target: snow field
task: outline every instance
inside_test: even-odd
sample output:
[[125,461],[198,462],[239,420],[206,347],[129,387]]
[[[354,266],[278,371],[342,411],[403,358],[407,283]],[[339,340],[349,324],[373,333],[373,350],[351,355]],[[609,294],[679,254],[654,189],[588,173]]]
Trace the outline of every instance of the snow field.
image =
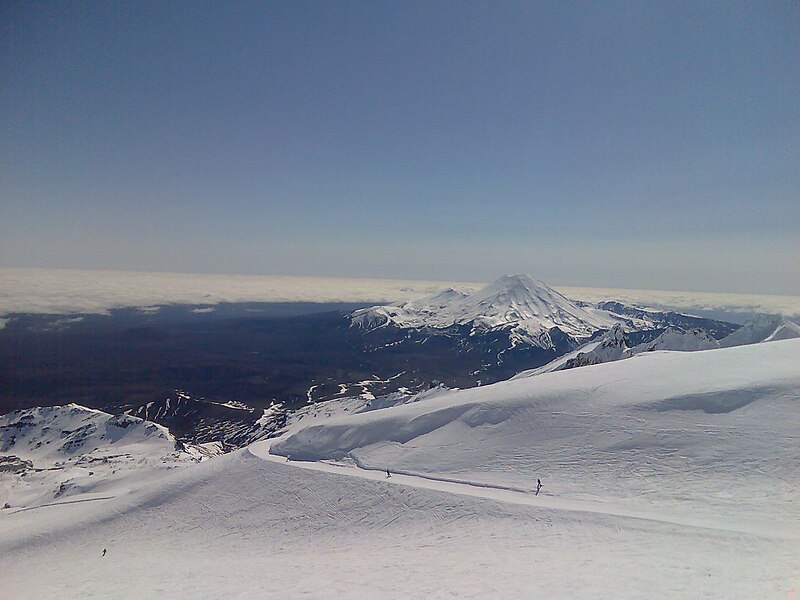
[[595,598],[687,597],[729,598],[784,597],[794,565],[794,544],[785,540],[604,515],[534,507],[301,468],[295,465],[263,460],[244,450],[177,472],[142,492],[108,501],[38,509],[0,518],[0,561],[4,590],[15,598],[295,598],[517,597],[522,598],[590,597]]

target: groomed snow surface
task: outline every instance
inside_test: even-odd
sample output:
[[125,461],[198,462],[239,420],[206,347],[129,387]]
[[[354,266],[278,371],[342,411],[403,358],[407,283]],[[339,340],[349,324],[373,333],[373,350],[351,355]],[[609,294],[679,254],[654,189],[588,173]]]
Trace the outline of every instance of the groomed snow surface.
[[[163,471],[134,490],[118,489],[112,498],[0,511],[0,589],[10,598],[528,598],[782,598],[799,588],[800,508],[797,503],[800,478],[800,339],[694,352],[647,352],[626,360],[533,376],[469,390],[433,394],[415,403],[294,425],[282,438],[183,468]],[[544,483],[540,495],[534,493],[537,477]]]

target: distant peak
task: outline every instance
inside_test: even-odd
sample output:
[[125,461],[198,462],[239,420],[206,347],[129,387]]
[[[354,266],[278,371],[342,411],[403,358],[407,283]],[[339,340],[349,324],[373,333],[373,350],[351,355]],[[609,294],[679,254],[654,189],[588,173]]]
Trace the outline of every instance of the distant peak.
[[487,294],[499,294],[511,292],[525,292],[529,294],[537,295],[542,292],[549,294],[556,293],[547,284],[529,275],[523,274],[515,275],[504,275],[486,286],[482,291]]
[[514,275],[504,275],[494,281],[491,285],[514,286],[537,287],[546,285],[541,281],[527,274],[516,274]]

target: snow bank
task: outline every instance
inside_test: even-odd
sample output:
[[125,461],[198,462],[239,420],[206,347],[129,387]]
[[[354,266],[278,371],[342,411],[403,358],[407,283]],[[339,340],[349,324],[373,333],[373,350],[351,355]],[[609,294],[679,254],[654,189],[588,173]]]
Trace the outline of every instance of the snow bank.
[[[698,400],[695,404],[686,399],[705,397],[709,394],[733,398],[727,408],[732,411],[743,406],[741,398],[746,398],[749,403],[783,394],[796,396],[800,391],[800,341],[785,342],[741,348],[691,353],[651,352],[627,361],[497,383],[493,385],[451,392],[429,401],[368,413],[339,418],[301,430],[271,447],[273,453],[304,460],[317,460],[343,457],[355,449],[386,441],[404,444],[448,425],[459,424],[471,429],[504,423],[536,430],[536,421],[524,422],[538,411],[580,406],[603,410],[623,406],[633,409],[662,408],[670,404],[683,410],[704,410],[708,403]],[[712,412],[726,412],[724,406]]]

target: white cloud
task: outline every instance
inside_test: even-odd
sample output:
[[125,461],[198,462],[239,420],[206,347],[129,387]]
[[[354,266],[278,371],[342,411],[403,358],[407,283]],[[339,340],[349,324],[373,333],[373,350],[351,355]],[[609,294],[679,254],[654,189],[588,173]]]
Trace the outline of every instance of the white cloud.
[[[222,302],[369,302],[381,303],[401,301],[453,286],[466,290],[479,288],[480,283],[408,280],[275,276],[220,275],[42,269],[0,268],[0,315],[19,312],[67,314],[72,313],[106,313],[109,309],[129,306],[148,307],[166,304],[215,304]],[[692,292],[566,287],[558,287],[559,291],[571,298],[590,301],[617,300],[627,303],[672,308],[682,310],[779,313],[792,317],[800,316],[800,297]]]
[[[149,307],[166,304],[216,304],[220,302],[373,302],[380,303],[403,300],[437,291],[449,285],[465,285],[449,282],[309,277],[221,275],[44,269],[0,268],[0,315],[18,312],[66,314],[75,312],[104,313],[110,309],[128,306]],[[465,284],[470,289],[481,284]]]
[[567,287],[558,287],[559,291],[571,298],[593,302],[608,300],[617,300],[624,303],[686,311],[717,311],[733,313],[756,313],[779,314],[789,317],[800,317],[800,296],[761,295],[749,294],[646,290]]

